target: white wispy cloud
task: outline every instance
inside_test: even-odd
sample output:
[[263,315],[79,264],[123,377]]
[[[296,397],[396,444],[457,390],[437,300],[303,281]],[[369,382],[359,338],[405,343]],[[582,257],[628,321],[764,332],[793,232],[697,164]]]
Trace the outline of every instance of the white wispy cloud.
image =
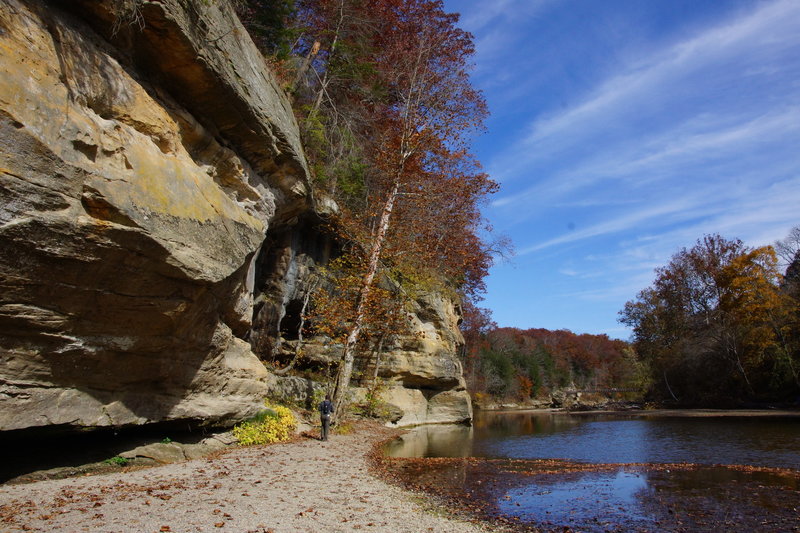
[[[641,147],[642,155],[622,159],[620,163],[604,166],[602,174],[621,175],[642,175],[642,171],[651,172],[655,169],[670,170],[674,162],[682,163],[688,160],[705,160],[714,156],[729,155],[741,148],[749,149],[768,140],[783,140],[787,134],[800,132],[800,106],[793,106],[785,109],[770,110],[765,114],[749,120],[745,117],[742,121],[731,125],[699,131],[691,124],[678,126]],[[711,120],[704,116],[704,121]]]
[[470,31],[477,32],[486,26],[498,17],[505,15],[514,4],[516,0],[497,0],[490,3],[482,3],[478,6],[475,6],[471,9],[462,11],[459,25]]
[[[691,246],[696,239],[705,234],[718,233],[728,238],[739,238],[753,245],[766,245],[784,237],[791,225],[800,223],[800,169],[794,177],[771,185],[765,189],[742,193],[722,183],[695,189],[678,198],[667,198],[660,203],[648,203],[633,211],[626,211],[614,218],[521,249],[516,253],[521,256],[556,246],[601,236],[629,231],[645,233],[644,238],[620,243],[623,252],[629,259],[634,256],[648,259],[648,264],[661,264],[682,246]],[[658,232],[657,237],[647,233]]]
[[768,245],[785,237],[791,227],[800,223],[798,204],[800,197],[800,173],[795,177],[772,185],[760,195],[745,195],[737,201],[732,196],[718,195],[716,205],[710,207],[705,218],[694,223],[671,227],[666,224],[652,228],[652,232],[632,239],[622,240],[607,254],[582,263],[584,269],[593,269],[606,275],[611,280],[606,288],[599,288],[597,295],[602,293],[611,298],[620,297],[622,301],[633,298],[637,292],[651,284],[656,268],[667,264],[672,256],[682,248],[690,248],[705,234],[719,234],[728,239],[740,238],[749,246]]
[[647,205],[635,211],[627,211],[611,220],[606,220],[578,231],[574,231],[522,249],[516,253],[520,256],[554,246],[614,233],[633,228],[655,219],[663,223],[669,220],[672,224],[677,221],[689,219],[696,216],[701,212],[697,209],[703,205],[698,196],[687,196],[670,200],[661,204],[653,205]]
[[508,82],[514,77],[522,58],[518,57],[512,61],[508,61],[518,49],[518,42],[525,39],[527,31],[526,22],[542,13],[558,0],[496,0],[491,2],[471,2],[461,9],[460,26],[474,34],[476,50],[476,68],[472,75],[483,86],[498,86]]
[[531,16],[535,15],[557,0],[496,0],[489,2],[470,3],[470,7],[461,10],[460,26],[476,34],[493,22],[500,21],[506,29],[509,22],[528,20]]
[[[749,246],[769,245],[786,236],[791,225],[800,224],[800,213],[797,208],[800,197],[800,174],[795,178],[773,185],[764,195],[743,200],[732,210],[726,210],[721,206],[706,219],[696,223],[667,229],[663,227],[655,228],[659,233],[622,241],[605,255],[591,255],[558,270],[559,274],[575,279],[598,280],[589,288],[562,292],[559,297],[594,302],[622,302],[633,299],[639,291],[650,285],[654,278],[656,268],[666,265],[672,256],[682,248],[690,248],[705,234],[717,233],[727,238],[740,238]],[[720,198],[720,204],[730,203],[730,198]],[[604,228],[594,228],[586,233],[592,233]]]
[[[568,205],[604,205],[630,203],[628,199],[615,198],[607,201],[599,198],[578,199],[570,198],[570,193],[600,181],[627,179],[635,181],[634,185],[640,186],[649,181],[674,178],[677,172],[690,170],[692,165],[703,166],[712,158],[740,159],[740,155],[770,141],[781,142],[788,138],[800,138],[800,105],[770,111],[754,118],[740,117],[741,122],[708,128],[715,118],[703,117],[704,127],[700,130],[695,120],[680,124],[653,137],[645,135],[625,142],[598,156],[588,158],[577,166],[558,173],[523,191],[501,197],[493,201],[492,206],[498,207],[535,202],[551,202],[554,198],[567,197],[564,203]],[[765,168],[759,168],[759,174],[765,177]],[[779,167],[784,162],[777,160],[772,163]],[[727,122],[738,117],[727,117]],[[709,173],[707,168],[698,172]],[[748,170],[742,167],[741,172]]]
[[[722,149],[749,142],[760,142],[764,131],[776,136],[786,129],[797,128],[797,107],[786,110],[787,106],[800,105],[800,87],[795,86],[790,103],[767,93],[751,100],[744,106],[716,104],[719,88],[712,85],[716,76],[721,77],[720,85],[733,85],[744,76],[764,76],[766,71],[774,73],[780,69],[770,64],[782,50],[800,47],[800,2],[780,1],[769,4],[750,14],[655,53],[600,84],[583,102],[568,110],[537,119],[528,126],[529,133],[488,165],[488,172],[505,184],[524,178],[538,182],[526,192],[512,191],[513,196],[520,200],[562,193],[607,177],[609,172],[634,171],[636,165],[652,164],[695,154],[704,155],[704,150]],[[706,98],[683,124],[676,124],[670,110],[680,109],[687,91],[699,98]],[[536,173],[547,167],[552,157],[573,157],[575,165],[544,180]],[[622,133],[619,147],[612,140],[617,130],[631,129]],[[501,197],[493,204],[498,207],[512,203],[507,197]],[[586,149],[594,144],[599,152],[610,152],[598,157]],[[650,124],[633,124],[648,119]]]
[[669,49],[642,60],[640,64],[630,67],[628,71],[610,79],[603,84],[584,102],[566,112],[538,120],[531,125],[531,132],[525,140],[526,144],[530,145],[586,122],[599,115],[617,115],[620,109],[631,105],[634,100],[650,100],[674,83],[670,80],[681,79],[688,73],[697,71],[724,58],[742,54],[752,57],[762,52],[772,53],[776,47],[783,48],[789,47],[798,42],[798,21],[800,17],[800,2],[793,0],[783,0],[768,4],[754,12],[723,26],[711,29],[693,38],[675,45]]
[[794,177],[769,185],[764,189],[735,197],[719,194],[718,208],[715,213],[698,223],[665,231],[660,236],[664,241],[682,243],[687,246],[693,245],[694,241],[704,234],[717,233],[727,238],[740,238],[750,246],[758,246],[771,244],[776,240],[784,238],[791,226],[800,224],[800,170],[796,170]]

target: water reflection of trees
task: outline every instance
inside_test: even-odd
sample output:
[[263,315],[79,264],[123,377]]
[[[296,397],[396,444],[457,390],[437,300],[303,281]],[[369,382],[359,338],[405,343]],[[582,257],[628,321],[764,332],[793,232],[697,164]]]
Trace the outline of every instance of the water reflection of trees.
[[522,435],[552,434],[574,427],[584,421],[553,413],[517,412],[502,412],[496,413],[482,412],[477,414],[473,422],[476,435],[483,437],[499,438]]

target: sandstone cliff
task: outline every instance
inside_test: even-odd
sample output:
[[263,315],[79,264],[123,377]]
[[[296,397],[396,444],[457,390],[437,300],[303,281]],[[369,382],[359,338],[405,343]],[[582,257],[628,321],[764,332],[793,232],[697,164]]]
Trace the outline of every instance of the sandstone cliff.
[[[0,431],[43,426],[116,426],[175,420],[230,422],[253,414],[265,396],[285,390],[286,382],[270,374],[257,355],[291,333],[308,286],[306,275],[336,250],[318,230],[319,219],[336,206],[312,198],[298,130],[290,105],[227,2],[156,0],[141,2],[4,0],[0,7]],[[420,303],[415,322],[420,335],[392,346],[381,372],[391,383],[389,399],[401,410],[400,424],[465,420],[472,414],[456,354],[460,341],[453,303],[432,295]]]

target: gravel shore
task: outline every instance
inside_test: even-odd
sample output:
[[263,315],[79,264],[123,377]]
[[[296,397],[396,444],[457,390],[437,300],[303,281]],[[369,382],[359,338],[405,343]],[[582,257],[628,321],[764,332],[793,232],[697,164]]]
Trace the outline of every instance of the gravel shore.
[[407,492],[376,477],[370,470],[368,456],[375,443],[390,434],[376,427],[362,427],[349,435],[335,435],[327,442],[302,437],[294,442],[267,446],[232,449],[216,457],[170,464],[153,468],[18,485],[0,485],[0,531],[183,532],[210,531],[254,532],[349,532],[357,530],[380,532],[486,532],[481,526],[433,512],[423,497]]

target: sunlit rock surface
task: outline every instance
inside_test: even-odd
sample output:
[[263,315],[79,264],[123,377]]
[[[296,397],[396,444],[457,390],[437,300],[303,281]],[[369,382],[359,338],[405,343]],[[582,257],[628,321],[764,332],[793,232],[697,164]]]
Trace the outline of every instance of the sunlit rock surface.
[[168,419],[226,419],[254,411],[267,391],[267,371],[241,338],[250,328],[253,301],[247,275],[273,218],[308,209],[305,166],[291,109],[238,21],[222,2],[148,2],[142,11],[144,27],[123,26],[112,36],[114,21],[125,19],[112,2],[30,2],[10,0],[0,5],[0,346],[0,429],[63,424],[87,426],[135,424]]
[[465,422],[472,420],[472,406],[465,385],[462,365],[457,355],[464,342],[457,325],[460,317],[457,308],[452,301],[437,294],[429,294],[419,300],[412,316],[412,334],[397,346],[391,347],[382,358],[379,374],[388,382],[388,389],[384,396],[388,403],[400,409],[405,414],[393,424],[401,426],[434,423]]

